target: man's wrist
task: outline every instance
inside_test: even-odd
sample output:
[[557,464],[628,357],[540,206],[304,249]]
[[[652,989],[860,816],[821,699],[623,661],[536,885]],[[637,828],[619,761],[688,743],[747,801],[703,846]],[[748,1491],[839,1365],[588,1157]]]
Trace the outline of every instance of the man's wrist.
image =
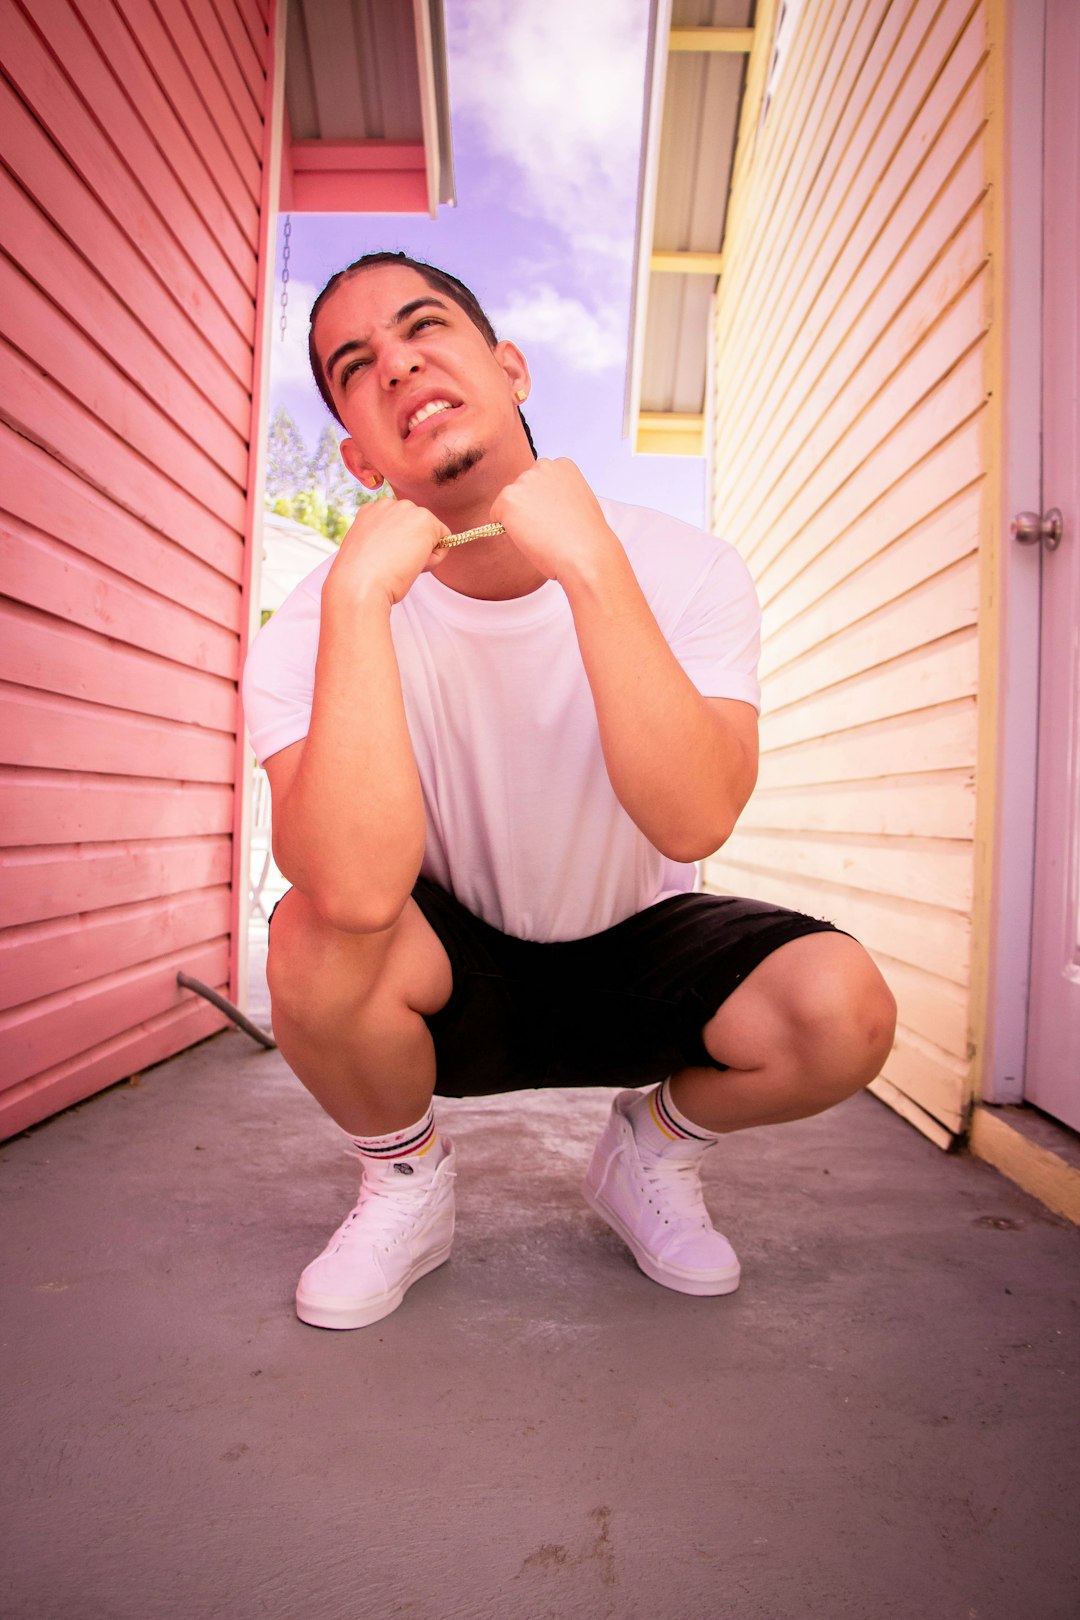
[[624,549],[612,531],[606,530],[611,542],[590,547],[560,574],[560,582],[573,608],[595,605],[611,607],[615,597],[629,586],[636,585],[636,579]]
[[354,573],[335,578],[335,571],[331,569],[324,583],[322,595],[322,614],[334,618],[352,618],[358,615],[378,614],[388,616],[393,603],[392,594],[385,584],[372,577],[358,576]]

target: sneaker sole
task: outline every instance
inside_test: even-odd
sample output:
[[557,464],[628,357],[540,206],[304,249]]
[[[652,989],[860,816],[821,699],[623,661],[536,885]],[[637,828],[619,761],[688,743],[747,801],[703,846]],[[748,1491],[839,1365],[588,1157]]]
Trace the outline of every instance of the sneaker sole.
[[305,1324],[328,1329],[347,1330],[368,1326],[388,1316],[400,1306],[408,1287],[450,1259],[452,1243],[447,1243],[443,1248],[427,1255],[417,1262],[397,1287],[384,1294],[369,1298],[359,1305],[343,1304],[319,1295],[302,1296],[298,1289],[296,1296],[296,1316]]
[[583,1192],[586,1203],[626,1244],[642,1272],[653,1281],[671,1290],[694,1296],[717,1296],[732,1293],[740,1286],[741,1269],[736,1261],[734,1270],[704,1274],[676,1267],[662,1265],[644,1250],[619,1216],[586,1181]]

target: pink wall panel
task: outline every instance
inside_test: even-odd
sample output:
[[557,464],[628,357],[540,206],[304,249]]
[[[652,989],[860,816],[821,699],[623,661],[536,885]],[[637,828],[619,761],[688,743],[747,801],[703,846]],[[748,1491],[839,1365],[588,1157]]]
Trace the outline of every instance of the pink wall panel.
[[105,640],[101,636],[58,621],[56,616],[16,603],[0,601],[0,681],[29,685],[40,690],[218,731],[231,732],[235,717],[235,683],[176,662]]
[[[213,160],[176,111],[115,6],[115,0],[71,0],[75,10],[90,18],[97,47],[138,113],[153,141],[164,156],[193,205],[226,254],[238,266],[256,256],[258,237],[258,207],[236,177],[230,187]],[[246,268],[241,280],[250,285]]]
[[[238,485],[247,478],[248,445],[224,411],[216,406],[190,376],[186,363],[191,344],[179,313],[164,330],[156,319],[150,331],[130,309],[121,292],[67,241],[13,179],[0,169],[0,247],[22,266],[25,275],[58,307],[64,309],[86,338],[110,357],[121,378],[153,378],[152,397],[154,404]],[[243,412],[247,395],[240,394],[234,404]]]
[[120,73],[93,48],[89,39],[78,49],[81,25],[68,0],[34,0],[34,19],[46,46],[61,54],[70,38],[77,47],[63,56],[68,77],[81,102],[93,112],[110,147],[166,223],[176,241],[202,279],[206,280],[242,331],[249,328],[252,315],[250,289],[255,273],[255,243],[245,242],[234,225],[227,252],[176,175],[172,153],[145,138],[149,131],[142,109],[129,95]]
[[8,1135],[221,1027],[222,1016],[177,987],[178,970],[234,990],[239,857],[235,849],[237,766],[244,756],[236,691],[247,618],[253,410],[259,349],[256,321],[266,240],[264,159],[270,86],[268,13],[258,0],[12,0],[0,10],[0,874],[0,1132]]
[[231,840],[220,836],[117,842],[95,846],[58,845],[8,852],[0,898],[0,929],[26,922],[50,919],[228,883],[231,863]]
[[152,396],[134,384],[118,370],[110,355],[72,327],[67,308],[51,301],[5,259],[0,258],[0,298],[24,356],[67,392],[74,395],[79,405],[152,467],[158,469],[233,532],[243,523],[244,489],[222,472],[201,444],[177,427]]
[[[0,422],[0,482],[10,517],[64,541],[73,551],[107,565],[117,577],[126,577],[157,592],[171,603],[198,604],[198,611],[215,625],[240,629],[240,594],[236,582],[198,559],[115,503],[115,499],[79,477],[78,473]],[[226,664],[218,666],[207,656],[188,660],[232,674],[235,668],[231,639]],[[110,622],[103,615],[102,629]]]
[[195,499],[124,440],[110,431],[77,394],[78,382],[72,378],[73,393],[62,390],[13,347],[0,338],[0,410],[14,429],[61,459],[84,480],[104,490],[122,506],[235,580],[239,578],[243,553],[242,533]]
[[105,206],[89,190],[4,80],[0,77],[0,126],[3,130],[3,160],[34,202],[52,220],[73,244],[93,244],[92,252],[84,252],[88,265],[107,281],[152,334],[182,356],[192,382],[230,419],[242,423],[250,395],[250,377],[245,366],[242,336],[235,334],[238,345],[235,356],[213,341],[196,317],[195,310],[176,296],[177,289],[150,273],[138,247]]
[[[233,284],[233,280],[208,282],[174,234],[170,217],[157,211],[155,200],[142,188],[107,137],[95,116],[72,91],[72,81],[60,69],[33,30],[13,5],[0,9],[0,44],[8,77],[36,120],[58,148],[75,159],[83,182],[125,230],[145,258],[147,265],[205,325],[212,342],[228,354],[239,377],[244,374],[244,343],[251,344],[254,305]],[[85,41],[73,33],[69,43],[74,53],[86,49]]]
[[23,1130],[47,1115],[78,1102],[116,1081],[117,1077],[137,1079],[139,1071],[221,1029],[227,1020],[215,1008],[188,992],[180,992],[180,1002],[95,1047],[92,1053],[79,1053],[75,1058],[63,1061],[5,1090],[2,1095],[4,1130],[8,1136]]
[[[115,0],[115,4],[139,43],[141,49],[178,115],[207,152],[221,185],[233,191],[233,177],[237,177],[257,211],[262,176],[256,149],[244,133],[203,50],[185,59],[151,0]],[[169,6],[168,15],[172,19],[182,6]],[[210,0],[199,0],[199,10],[205,10]],[[91,0],[81,1],[92,14]]]
[[179,970],[212,985],[225,984],[228,964],[228,939],[221,939],[162,955],[133,969],[112,974],[28,1003],[13,1011],[0,1014],[0,1047],[4,1052],[4,1066],[0,1074],[0,1107],[5,1089],[37,1074],[53,1064],[69,1061],[83,1052],[93,1057],[95,1048],[148,1018],[178,1005],[188,994],[176,984]]
[[204,941],[227,933],[230,891],[224,886],[123,905],[112,905],[94,912],[6,929],[0,941],[0,1011],[137,966],[176,949],[200,946]]
[[[184,61],[152,0],[113,0],[175,110],[207,156],[219,185],[231,196],[238,180],[257,215],[262,177],[257,153],[231,124],[219,86],[215,96],[215,86],[206,79],[206,63]],[[81,9],[92,18],[92,0],[80,0]],[[161,8],[171,14],[177,8],[172,4]]]
[[74,772],[158,777],[179,781],[233,781],[232,732],[214,732],[70,699],[0,682],[0,763],[36,768],[58,768]]
[[177,837],[232,832],[234,794],[232,785],[155,781],[149,778],[117,778],[56,771],[19,770],[0,764],[0,847],[21,849],[68,843],[107,843],[147,837]]

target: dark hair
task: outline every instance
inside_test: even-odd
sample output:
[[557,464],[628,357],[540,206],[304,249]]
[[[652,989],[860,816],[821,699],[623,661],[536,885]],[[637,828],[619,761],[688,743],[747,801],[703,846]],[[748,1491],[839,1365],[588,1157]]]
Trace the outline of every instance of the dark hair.
[[[433,290],[441,291],[461,308],[480,332],[491,349],[495,348],[497,340],[493,326],[473,293],[465,284],[448,272],[408,256],[404,252],[376,251],[364,255],[332,276],[317,297],[311,309],[309,332],[309,358],[315,382],[323,401],[339,424],[344,425],[334,403],[328,382],[314,342],[315,321],[323,304],[342,282],[366,270],[385,264],[392,264],[416,270]],[[528,425],[519,407],[518,414],[534,459],[537,454]]]

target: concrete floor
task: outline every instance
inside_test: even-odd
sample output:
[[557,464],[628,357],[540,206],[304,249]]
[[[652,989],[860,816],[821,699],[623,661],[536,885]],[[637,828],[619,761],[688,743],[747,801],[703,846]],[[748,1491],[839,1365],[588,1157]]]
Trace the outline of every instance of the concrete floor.
[[1078,1330],[1080,1235],[978,1161],[943,1155],[867,1094],[816,1120],[729,1138],[707,1162],[709,1202],[743,1258],[744,1286],[728,1299],[692,1300],[652,1285],[580,1199],[577,1187],[611,1093],[532,1093],[440,1105],[441,1124],[459,1143],[458,1236],[453,1262],[417,1285],[395,1316],[359,1333],[326,1333],[297,1324],[290,1305],[295,1278],[353,1200],[356,1174],[334,1131],[277,1057],[232,1031],[9,1142],[0,1151],[4,1207],[0,1611],[6,1620],[547,1620],[1075,1620],[1080,1611]]

